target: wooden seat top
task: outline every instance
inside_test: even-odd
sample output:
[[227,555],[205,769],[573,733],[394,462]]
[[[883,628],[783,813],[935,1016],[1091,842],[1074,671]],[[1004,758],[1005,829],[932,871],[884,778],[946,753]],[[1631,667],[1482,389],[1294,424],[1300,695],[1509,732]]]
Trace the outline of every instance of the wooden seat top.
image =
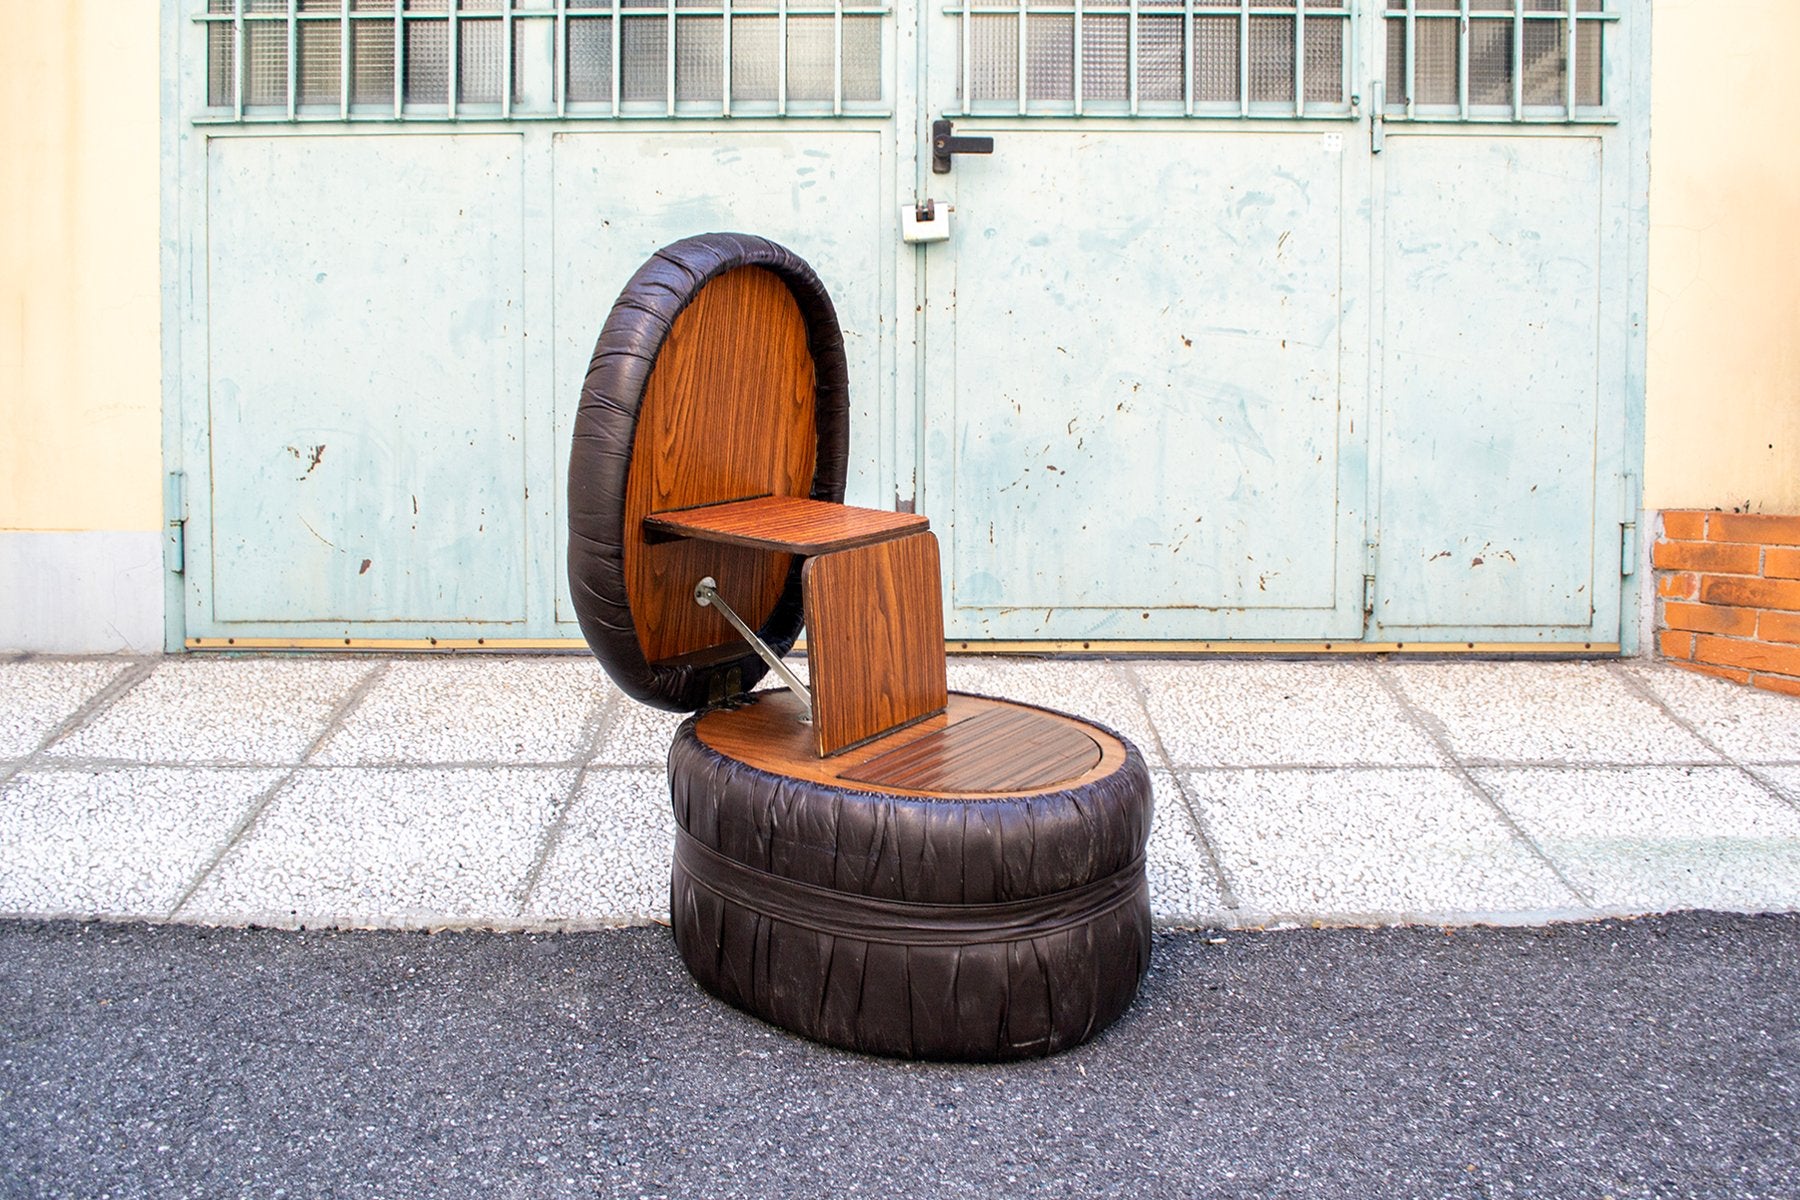
[[942,800],[976,800],[997,795],[1026,796],[1080,786],[1119,769],[1127,755],[1119,739],[1076,718],[1008,701],[951,693],[947,710],[825,759],[816,755],[811,727],[799,721],[805,708],[790,692],[779,690],[756,692],[742,708],[710,710],[701,717],[696,730],[700,741],[715,751],[774,774],[862,790]]
[[648,536],[663,540],[690,539],[810,556],[878,543],[928,529],[926,516],[863,508],[793,496],[771,495],[748,499],[652,513],[643,518],[643,528]]

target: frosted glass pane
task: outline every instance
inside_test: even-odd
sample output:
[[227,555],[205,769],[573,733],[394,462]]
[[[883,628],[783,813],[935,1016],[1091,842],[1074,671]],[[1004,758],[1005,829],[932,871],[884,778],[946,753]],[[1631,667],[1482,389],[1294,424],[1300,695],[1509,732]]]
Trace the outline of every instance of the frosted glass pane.
[[1523,45],[1523,98],[1526,105],[1549,105],[1562,106],[1565,102],[1565,28],[1562,22],[1527,21],[1524,28]]
[[846,100],[865,101],[879,101],[882,97],[882,18],[878,16],[846,16],[843,20],[843,95]]
[[676,23],[676,92],[678,100],[695,102],[720,101],[722,97],[723,47],[723,20],[717,17],[678,16]]
[[1403,107],[1406,101],[1406,43],[1404,22],[1399,20],[1385,21],[1386,31],[1386,102],[1391,107]]
[[1252,102],[1292,102],[1294,98],[1294,18],[1259,16],[1249,19],[1249,95]]
[[1061,15],[1033,15],[1028,17],[1027,36],[1027,63],[1028,97],[1033,100],[1052,101],[1073,101],[1073,17]]
[[1414,80],[1414,102],[1420,104],[1453,105],[1458,102],[1459,55],[1458,36],[1458,22],[1454,20],[1417,20],[1414,38],[1416,61]]
[[1470,30],[1469,101],[1472,105],[1512,105],[1513,30],[1512,21],[1472,21]]
[[1010,100],[1016,102],[1018,95],[1018,18],[1010,15],[977,15],[970,20],[972,93],[975,101]]
[[573,102],[610,102],[612,83],[611,18],[571,17],[567,21],[568,44],[566,54],[567,87],[566,100]]
[[667,19],[661,16],[623,19],[622,28],[622,100],[627,101],[644,101],[667,102]]
[[1602,75],[1604,26],[1597,23],[1582,22],[1577,28],[1576,79],[1576,100],[1579,105],[1598,106],[1603,102]]
[[732,27],[732,92],[734,100],[757,101],[775,101],[778,94],[779,49],[778,44],[779,31],[777,21],[770,17],[734,17]]
[[1240,96],[1240,82],[1239,23],[1236,17],[1196,16],[1194,22],[1194,95],[1197,102],[1221,102],[1238,103]]
[[339,104],[341,97],[341,43],[339,22],[313,22],[299,23],[297,34],[300,65],[298,103],[303,104]]
[[236,29],[232,23],[215,23],[207,26],[208,58],[208,104],[217,107],[233,106],[236,86]]
[[408,22],[405,33],[405,99],[406,103],[446,104],[449,78],[448,51],[448,32],[444,22]]
[[392,25],[385,22],[355,22],[351,29],[352,71],[351,99],[353,104],[374,104],[392,106],[394,92],[394,42]]
[[1342,103],[1344,99],[1343,86],[1343,67],[1346,20],[1341,18],[1308,17],[1304,25],[1305,65],[1305,98],[1310,103]]
[[287,101],[287,29],[285,21],[246,23],[248,50],[246,62],[245,101],[247,105],[285,105]]
[[1082,24],[1082,92],[1084,100],[1124,100],[1128,98],[1127,49],[1127,17],[1123,15],[1090,15],[1084,17]]
[[1140,17],[1138,33],[1138,93],[1140,100],[1159,101],[1181,101],[1184,97],[1185,73],[1183,69],[1183,30],[1181,17],[1144,15]]
[[462,21],[458,29],[459,96],[462,101],[472,103],[499,103],[504,84],[503,26],[498,20]]
[[790,100],[831,100],[834,94],[835,74],[834,22],[832,17],[808,16],[788,18],[787,73],[787,95]]

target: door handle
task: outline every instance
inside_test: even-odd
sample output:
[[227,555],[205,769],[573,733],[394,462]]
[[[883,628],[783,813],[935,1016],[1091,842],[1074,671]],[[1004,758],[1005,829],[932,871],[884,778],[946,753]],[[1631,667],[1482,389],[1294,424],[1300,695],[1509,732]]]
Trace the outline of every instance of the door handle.
[[933,121],[932,132],[932,169],[935,174],[948,174],[952,168],[952,156],[958,154],[993,154],[994,142],[993,137],[955,136],[953,132],[953,123],[946,118]]

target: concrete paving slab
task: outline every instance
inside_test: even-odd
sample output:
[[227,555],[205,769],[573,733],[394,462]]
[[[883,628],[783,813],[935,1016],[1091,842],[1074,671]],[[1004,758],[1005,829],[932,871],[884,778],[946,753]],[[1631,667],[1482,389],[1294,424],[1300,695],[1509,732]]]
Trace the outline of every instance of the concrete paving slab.
[[1131,678],[1114,663],[1098,660],[1027,660],[972,656],[951,656],[947,665],[950,690],[1016,700],[1090,719],[1113,729],[1137,744],[1149,763],[1158,762],[1156,735]]
[[1147,853],[1147,870],[1153,916],[1159,924],[1185,928],[1221,928],[1234,923],[1223,896],[1219,877],[1194,825],[1174,774],[1166,770],[1153,770],[1154,803],[1154,817]]
[[360,680],[381,667],[378,662],[289,658],[170,659],[89,722],[55,742],[46,753],[53,759],[85,759],[158,763],[274,765],[297,763],[323,732],[334,709]]
[[1698,733],[1736,761],[1755,763],[1800,763],[1800,698],[1742,686],[1663,664],[1632,663],[1621,668],[1642,681],[1677,716],[1690,723]]
[[0,662],[0,760],[22,759],[34,752],[45,738],[85,703],[130,666],[126,660],[33,660]]
[[199,923],[407,928],[464,923],[509,922],[518,909],[528,872],[542,849],[547,831],[574,786],[575,770],[547,768],[400,769],[396,768],[305,768],[294,774],[176,915]]
[[257,799],[281,778],[283,771],[131,767],[107,769],[46,769],[21,772],[0,789],[0,913],[40,915],[166,917],[191,881],[225,848],[236,825],[252,811]]
[[553,848],[527,898],[522,915],[529,922],[577,927],[667,921],[669,911],[669,878],[676,830],[665,771],[653,768],[590,769],[583,780]]
[[1444,761],[1425,731],[1416,725],[1366,664],[1217,661],[1183,663],[1138,663],[1130,668],[1143,683],[1150,709],[1173,765],[1285,766],[1320,765],[1438,766]]
[[594,660],[569,657],[536,659],[496,659],[408,660],[395,662],[312,758],[315,763],[340,765],[474,763],[528,764],[573,762],[586,754],[586,734],[599,706],[624,701]]
[[689,714],[673,713],[651,708],[622,696],[607,715],[599,733],[599,742],[593,757],[594,763],[614,766],[665,766],[676,729]]
[[1622,914],[1701,908],[1741,911],[1800,910],[1800,811],[1771,796],[1746,773],[1733,767],[1651,767],[1584,770],[1475,770],[1473,775],[1571,880],[1605,912]]
[[1239,903],[1239,920],[1246,923],[1317,920],[1354,923],[1516,921],[1582,914],[1587,906],[1452,771],[1416,769],[1193,771],[1182,776]]
[[1478,663],[1407,663],[1384,667],[1418,711],[1439,724],[1452,752],[1465,762],[1508,764],[1648,764],[1720,761],[1720,756],[1691,735],[1656,706],[1599,663],[1482,662]]
[[1756,769],[1755,773],[1781,793],[1796,806],[1800,806],[1800,765],[1790,767],[1761,767]]

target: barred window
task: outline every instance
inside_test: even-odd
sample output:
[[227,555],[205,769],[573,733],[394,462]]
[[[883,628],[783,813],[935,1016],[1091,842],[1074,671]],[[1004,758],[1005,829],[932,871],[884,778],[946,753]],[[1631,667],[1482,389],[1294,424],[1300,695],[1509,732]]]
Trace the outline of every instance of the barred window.
[[577,116],[683,116],[884,114],[888,111],[883,69],[886,4],[851,0],[209,0],[199,20],[207,38],[206,120],[478,119]]
[[1607,103],[1603,66],[1607,25],[1619,18],[1597,0],[1388,0],[1386,19],[1386,115],[1423,120],[1533,120],[1570,121],[1601,116]]
[[971,2],[944,10],[961,21],[961,75],[957,94],[965,114],[1181,115],[1275,117],[1352,115],[1350,0],[1069,0],[1065,3]]

